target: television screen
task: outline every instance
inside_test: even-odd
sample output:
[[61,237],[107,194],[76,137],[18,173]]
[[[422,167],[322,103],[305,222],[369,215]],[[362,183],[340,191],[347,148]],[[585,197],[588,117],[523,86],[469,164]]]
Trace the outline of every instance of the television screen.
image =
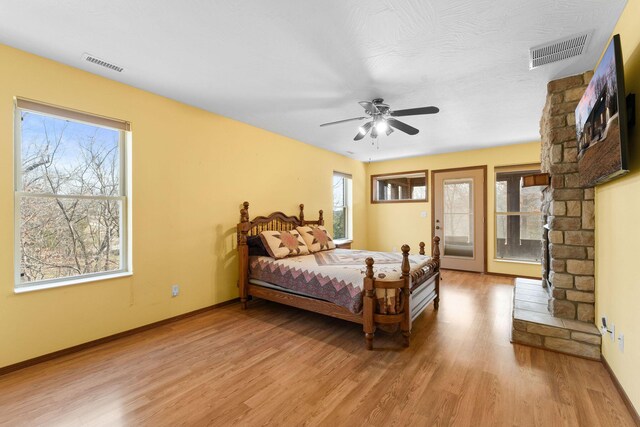
[[581,186],[590,187],[607,181],[628,172],[628,162],[626,106],[622,59],[619,35],[615,35],[606,50],[588,86],[575,111],[578,152],[578,164]]

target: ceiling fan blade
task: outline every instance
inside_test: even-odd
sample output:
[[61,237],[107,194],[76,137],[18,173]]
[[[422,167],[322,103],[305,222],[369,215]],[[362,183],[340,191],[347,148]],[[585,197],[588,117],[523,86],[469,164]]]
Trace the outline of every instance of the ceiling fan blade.
[[390,126],[410,135],[416,135],[419,131],[419,130],[407,124],[392,118],[388,118],[386,123]]
[[336,121],[332,122],[324,123],[320,125],[321,127],[338,124],[346,122],[361,120],[368,118],[366,117],[356,117],[358,118],[353,118]]
[[363,126],[361,126],[362,131],[359,131],[357,135],[354,137],[354,141],[356,141],[360,140],[364,138],[371,128],[373,124],[373,121],[365,123]]
[[391,112],[390,115],[395,117],[406,116],[419,115],[434,114],[439,112],[439,108],[432,106],[424,107],[408,109],[398,110]]
[[367,101],[360,101],[359,104],[370,114],[374,114],[379,112],[378,107],[377,109],[376,105],[371,102]]

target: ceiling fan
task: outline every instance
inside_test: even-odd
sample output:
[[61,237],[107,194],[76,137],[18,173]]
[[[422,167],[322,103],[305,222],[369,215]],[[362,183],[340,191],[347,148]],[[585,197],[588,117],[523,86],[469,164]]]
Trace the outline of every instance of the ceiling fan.
[[439,109],[434,106],[397,110],[391,110],[390,106],[384,103],[384,99],[377,98],[370,101],[360,101],[359,103],[365,110],[366,116],[359,117],[326,123],[320,125],[321,127],[353,121],[358,121],[367,119],[371,119],[359,127],[359,132],[354,138],[355,141],[362,140],[370,130],[372,138],[377,138],[379,134],[385,133],[390,136],[394,128],[410,135],[416,135],[419,130],[394,118],[396,117],[432,114],[438,113]]

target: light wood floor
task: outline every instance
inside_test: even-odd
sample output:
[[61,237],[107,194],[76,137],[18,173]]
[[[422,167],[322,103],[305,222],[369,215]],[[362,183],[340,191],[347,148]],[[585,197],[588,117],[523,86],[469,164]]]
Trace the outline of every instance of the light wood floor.
[[267,302],[253,303],[248,311],[240,311],[238,304],[229,306],[0,377],[0,425],[150,425],[328,425],[332,426],[455,425],[466,426],[537,425],[626,426],[634,423],[602,364],[509,343],[512,280],[501,277],[444,271],[440,310],[436,314],[431,306],[415,324],[411,349],[402,349],[394,336],[376,336],[377,351],[366,352],[360,326]]

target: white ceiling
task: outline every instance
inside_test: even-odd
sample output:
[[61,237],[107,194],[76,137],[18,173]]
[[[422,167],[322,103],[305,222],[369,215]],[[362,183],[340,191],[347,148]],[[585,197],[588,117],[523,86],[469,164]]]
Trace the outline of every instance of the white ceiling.
[[[594,67],[625,4],[626,0],[348,0],[305,1],[301,0],[190,0],[186,1],[154,0],[0,0],[0,42],[287,136],[361,160],[377,160],[454,151],[539,140],[539,119],[544,102],[547,82],[555,78],[575,74]],[[416,137],[397,132],[378,139],[379,148],[372,146],[370,137],[354,143],[358,122],[320,128],[319,123],[360,116],[363,112],[357,101],[381,97],[395,109],[434,105],[442,109],[438,115],[401,118],[421,131]],[[530,71],[528,67],[528,48],[587,30],[594,32],[585,55]],[[126,71],[120,74],[83,61],[81,55],[86,52],[124,67]]]

